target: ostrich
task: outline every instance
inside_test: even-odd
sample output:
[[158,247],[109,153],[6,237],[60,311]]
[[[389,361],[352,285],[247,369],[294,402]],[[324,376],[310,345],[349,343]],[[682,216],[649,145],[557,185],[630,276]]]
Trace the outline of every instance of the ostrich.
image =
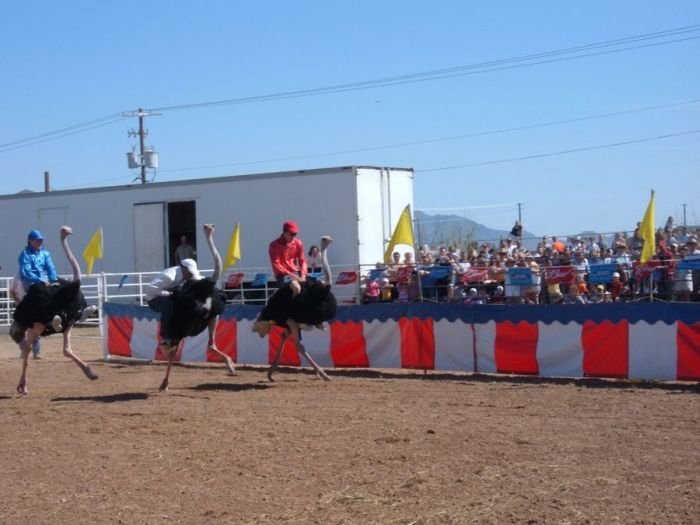
[[327,258],[327,250],[332,241],[331,236],[324,236],[321,240],[321,257],[324,276],[323,281],[306,281],[302,283],[300,294],[294,296],[291,287],[287,284],[279,288],[270,298],[253,325],[252,329],[262,337],[268,334],[274,324],[284,328],[282,339],[267,374],[269,380],[274,382],[272,375],[278,366],[283,349],[288,337],[292,336],[296,341],[300,354],[306,358],[314,369],[318,376],[326,381],[330,381],[329,377],[318,365],[306,351],[301,341],[301,329],[323,328],[323,323],[334,318],[336,313],[337,301],[331,290],[332,277]]
[[170,373],[173,359],[180,344],[185,337],[198,335],[207,327],[209,331],[208,348],[222,358],[227,368],[232,375],[236,372],[232,359],[218,349],[215,343],[215,333],[218,317],[224,311],[225,301],[225,296],[216,286],[222,272],[222,261],[213,241],[214,226],[210,224],[204,224],[204,231],[215,265],[214,272],[211,278],[187,279],[177,284],[170,295],[160,298],[163,304],[157,308],[161,313],[161,336],[163,340],[161,348],[168,356],[168,362],[165,376],[159,388],[160,392],[168,390]]
[[50,335],[63,330],[63,354],[78,365],[87,378],[94,381],[98,377],[85,362],[75,355],[70,346],[70,336],[73,325],[84,317],[85,312],[90,310],[80,289],[81,272],[78,263],[70,249],[67,239],[73,230],[68,226],[63,226],[59,232],[63,249],[73,270],[73,280],[60,279],[58,283],[49,285],[39,284],[32,285],[15,310],[13,327],[11,329],[11,336],[20,346],[23,361],[21,377],[17,387],[18,393],[26,395],[28,391],[27,374],[28,358],[33,343],[40,335]]

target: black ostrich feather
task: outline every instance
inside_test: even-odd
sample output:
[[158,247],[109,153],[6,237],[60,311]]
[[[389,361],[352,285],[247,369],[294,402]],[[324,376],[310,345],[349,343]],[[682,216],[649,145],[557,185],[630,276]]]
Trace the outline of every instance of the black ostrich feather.
[[301,284],[301,291],[295,298],[289,284],[282,285],[270,298],[267,305],[263,309],[258,319],[265,321],[271,320],[281,326],[286,326],[287,320],[291,319],[299,323],[315,325],[331,320],[336,316],[337,301],[331,290],[331,286],[317,281],[306,281]]
[[73,325],[80,319],[81,314],[87,303],[80,289],[80,280],[68,280],[60,279],[57,283],[50,285],[39,283],[32,285],[23,299],[17,306],[14,313],[14,319],[18,325],[27,329],[37,322],[47,325],[42,335],[46,336],[56,333],[50,323],[57,314],[61,318],[63,329]]
[[[225,294],[216,288],[216,282],[208,278],[194,281],[186,281],[177,286],[170,297],[170,307],[165,309],[162,313],[161,322],[163,326],[163,336],[175,343],[186,337],[195,336],[202,332],[207,327],[210,320],[223,312],[225,304]],[[212,299],[208,310],[207,308],[208,299]]]

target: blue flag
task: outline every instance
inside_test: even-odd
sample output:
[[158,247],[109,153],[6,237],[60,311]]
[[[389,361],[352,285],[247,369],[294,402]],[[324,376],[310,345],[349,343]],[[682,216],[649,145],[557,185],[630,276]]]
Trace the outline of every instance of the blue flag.
[[264,273],[257,273],[254,278],[252,282],[252,286],[266,286],[266,285],[268,281],[268,274]]
[[532,269],[525,267],[513,267],[508,269],[508,273],[510,278],[510,284],[515,285],[533,285],[532,273]]
[[617,263],[604,263],[602,264],[594,264],[590,265],[589,276],[589,283],[609,283],[613,281],[612,275],[617,269]]

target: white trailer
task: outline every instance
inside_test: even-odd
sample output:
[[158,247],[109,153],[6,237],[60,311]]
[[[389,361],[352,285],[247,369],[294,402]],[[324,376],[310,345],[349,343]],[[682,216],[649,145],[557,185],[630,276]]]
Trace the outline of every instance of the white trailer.
[[344,167],[248,175],[37,193],[29,192],[0,196],[0,274],[12,276],[17,271],[17,256],[25,245],[28,231],[35,227],[42,231],[60,274],[70,273],[68,264],[60,249],[58,228],[65,223],[74,228],[71,246],[83,266],[82,252],[98,226],[103,228],[104,258],[96,261],[93,272],[152,272],[173,264],[173,254],[181,235],[186,234],[196,247],[201,268],[213,268],[213,263],[202,232],[203,223],[214,223],[216,227],[215,240],[223,258],[235,223],[241,224],[241,258],[238,267],[269,269],[268,243],[280,234],[283,221],[294,220],[300,225],[300,236],[307,249],[327,233],[335,239],[329,255],[332,265],[352,266],[373,264],[383,258],[384,248],[401,213],[408,203],[413,210],[413,169],[351,166]]

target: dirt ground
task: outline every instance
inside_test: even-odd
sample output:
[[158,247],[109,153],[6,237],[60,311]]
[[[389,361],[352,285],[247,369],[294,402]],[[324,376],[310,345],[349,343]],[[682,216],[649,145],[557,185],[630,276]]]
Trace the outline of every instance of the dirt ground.
[[529,524],[698,524],[700,518],[700,386],[695,383],[654,384],[593,380],[563,380],[390,371],[331,371],[332,382],[323,383],[307,370],[280,369],[273,384],[268,382],[263,367],[240,367],[235,377],[216,365],[174,367],[170,392],[157,392],[165,367],[161,365],[104,362],[96,329],[80,329],[73,340],[75,349],[101,377],[92,383],[60,353],[61,336],[44,339],[44,360],[29,362],[29,396],[14,394],[21,367],[17,349],[5,333],[0,336],[0,524],[198,524],[203,523],[436,524],[440,523]]

